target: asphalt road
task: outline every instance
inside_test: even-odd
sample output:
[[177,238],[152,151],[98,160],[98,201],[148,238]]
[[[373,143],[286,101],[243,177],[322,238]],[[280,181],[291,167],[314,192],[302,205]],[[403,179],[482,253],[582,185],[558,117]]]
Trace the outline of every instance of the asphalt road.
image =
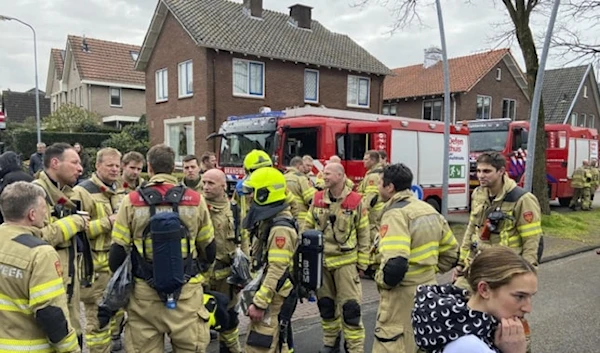
[[[538,353],[595,353],[600,352],[600,273],[600,257],[593,252],[583,254],[544,264],[539,268],[539,284],[538,293],[535,297],[533,313],[529,317],[532,330],[533,352]],[[296,343],[295,352],[302,353],[316,353],[320,349],[322,336],[320,324],[314,322],[301,328],[295,328],[295,337]],[[363,313],[367,337],[364,351],[370,353],[373,339],[373,330],[375,322],[376,306],[372,305],[366,307]]]

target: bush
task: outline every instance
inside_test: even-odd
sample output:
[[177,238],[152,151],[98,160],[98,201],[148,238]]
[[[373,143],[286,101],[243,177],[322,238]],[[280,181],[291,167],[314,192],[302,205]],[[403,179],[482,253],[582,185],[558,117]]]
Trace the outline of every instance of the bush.
[[61,106],[49,116],[43,118],[43,125],[47,131],[80,132],[97,132],[102,129],[101,124],[102,120],[98,114],[72,104],[66,104]]
[[149,149],[149,137],[148,126],[144,123],[139,123],[137,124],[128,125],[123,128],[121,132],[110,134],[110,138],[102,143],[102,147],[112,147],[117,149],[124,154],[131,151],[135,151],[140,153],[145,156]]
[[[41,134],[42,141],[48,145],[58,142],[64,142],[72,144],[79,142],[85,146],[83,147],[100,147],[104,141],[110,138],[110,134],[104,133],[76,133],[60,132],[42,131]],[[6,142],[10,149],[19,154],[23,154],[23,159],[28,159],[30,155],[36,151],[37,137],[36,131],[17,129],[6,133]]]

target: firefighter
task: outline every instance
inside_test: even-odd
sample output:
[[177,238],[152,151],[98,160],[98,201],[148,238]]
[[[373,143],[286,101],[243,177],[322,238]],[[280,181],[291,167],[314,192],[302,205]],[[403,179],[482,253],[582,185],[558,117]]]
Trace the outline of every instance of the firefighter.
[[[320,171],[317,175],[315,181],[315,188],[319,190],[323,190],[325,186],[324,176],[324,172]],[[341,165],[342,161],[340,157],[336,155],[332,155],[326,163],[326,164],[333,163],[337,163]],[[351,189],[355,188],[354,187],[354,183],[346,176],[345,182],[347,186]]]
[[227,277],[231,275],[232,258],[238,245],[246,255],[249,255],[249,238],[241,240],[235,228],[234,213],[226,193],[226,176],[220,169],[210,169],[203,174],[203,192],[210,214],[214,229],[214,233],[217,246],[216,259],[209,283],[210,290],[225,294],[229,300],[227,311],[229,320],[227,326],[220,329],[220,353],[238,353],[242,352],[240,345],[238,327],[239,321],[236,307],[239,300],[239,289],[227,283]]
[[345,182],[345,174],[343,166],[338,163],[329,163],[324,169],[325,189],[316,193],[305,220],[305,229],[315,229],[324,232],[324,261],[323,284],[317,293],[319,310],[322,320],[324,343],[321,353],[340,353],[341,330],[343,330],[346,352],[353,353],[363,352],[365,335],[361,315],[362,290],[359,276],[363,275],[369,263],[370,239],[369,233],[368,212],[362,203],[362,196],[351,190]]
[[410,189],[413,179],[412,171],[402,163],[385,166],[378,184],[379,194],[386,203],[381,220],[376,249],[381,258],[381,263],[375,277],[381,297],[378,310],[373,347],[373,353],[409,352],[413,353],[417,351],[411,323],[411,313],[417,286],[424,284],[436,284],[436,272],[443,273],[452,270],[458,258],[458,244],[446,220],[431,205],[416,198]]
[[202,156],[201,157],[201,163],[200,176],[201,176],[207,171],[213,169],[217,167],[217,161],[216,154],[213,152],[204,152]]
[[598,168],[598,160],[593,158],[591,162],[591,166],[590,170],[592,174],[591,198],[592,202],[593,202],[595,194],[597,190],[600,185],[600,171]]
[[265,268],[259,290],[254,295],[248,309],[248,315],[251,321],[245,349],[245,353],[282,353],[291,352],[287,342],[291,336],[289,329],[291,317],[296,306],[297,300],[291,278],[292,266],[292,261],[297,244],[298,236],[289,206],[286,201],[286,183],[283,174],[273,167],[266,167],[255,170],[244,183],[245,191],[252,196],[252,205],[243,225],[252,233],[254,241],[252,245],[253,269]]
[[[80,297],[84,304],[86,320],[85,334],[86,344],[90,353],[108,353],[111,349],[111,327],[100,328],[98,320],[98,306],[102,298],[103,292],[106,287],[111,276],[108,264],[108,252],[110,248],[112,226],[115,220],[117,210],[125,193],[118,189],[117,181],[120,175],[121,153],[113,148],[103,148],[97,152],[96,163],[96,172],[92,174],[91,178],[80,183],[73,189],[74,193],[72,200],[80,202],[82,210],[89,213],[91,219],[90,224],[86,233],[89,239],[94,269],[94,282],[81,288]],[[120,339],[120,324],[122,320],[122,315],[118,316],[119,323],[112,326],[113,350],[117,351],[122,349]]]
[[576,168],[571,177],[571,186],[574,190],[574,192],[571,200],[569,206],[572,210],[576,210],[579,204],[581,199],[583,199],[583,192],[585,181],[585,176],[586,172],[583,165],[577,168]]
[[294,218],[298,220],[299,227],[301,228],[311,202],[316,191],[316,189],[311,186],[309,181],[305,174],[300,171],[303,165],[303,161],[302,158],[297,156],[290,161],[290,166],[284,174],[286,181],[288,193],[294,198],[294,205],[291,210]]
[[76,333],[69,321],[69,314],[60,258],[55,249],[46,242],[39,238],[47,213],[44,190],[38,186],[24,181],[18,181],[6,187],[0,198],[0,205],[6,221],[0,227],[0,269],[0,296],[2,303],[0,310],[2,321],[0,332],[1,351],[8,352],[35,351],[40,352],[80,352]]
[[535,266],[539,264],[538,254],[540,239],[542,234],[541,219],[541,211],[538,201],[534,195],[517,186],[515,181],[508,177],[506,173],[506,159],[498,152],[487,152],[480,155],[477,159],[477,174],[480,184],[474,191],[472,196],[470,217],[460,251],[460,257],[453,276],[456,281],[456,285],[465,289],[470,289],[464,276],[474,256],[483,248],[500,245],[508,246],[530,263]]
[[34,183],[42,187],[46,194],[45,198],[48,209],[45,220],[45,225],[41,233],[42,238],[55,248],[59,254],[64,283],[66,290],[71,324],[77,333],[80,344],[82,343],[80,319],[79,286],[77,251],[75,236],[80,232],[84,232],[87,228],[89,216],[76,214],[77,206],[70,198],[73,194],[72,187],[76,182],[82,172],[79,155],[71,145],[64,143],[55,143],[47,148],[44,155],[44,169]]
[[388,156],[386,151],[384,150],[380,150],[378,151],[380,158],[380,162],[382,166],[384,166],[388,165]]
[[584,177],[583,181],[583,191],[581,209],[585,211],[590,211],[592,208],[591,196],[592,194],[592,187],[595,185],[593,168],[590,164],[588,160],[583,160]]
[[145,160],[142,154],[136,151],[132,151],[125,154],[122,159],[121,162],[122,175],[117,182],[119,188],[126,194],[135,190],[145,182],[140,176],[144,166]]
[[[147,154],[148,172],[151,177],[147,185],[129,194],[124,198],[113,226],[109,263],[111,271],[116,271],[126,258],[127,252],[131,250],[133,274],[136,279],[132,295],[126,308],[128,318],[125,328],[125,347],[127,352],[142,352],[156,353],[164,351],[164,333],[168,334],[175,351],[205,353],[210,339],[208,323],[209,314],[203,303],[202,277],[199,270],[213,264],[216,254],[216,243],[213,236],[214,230],[204,198],[191,189],[176,185],[178,180],[172,175],[175,165],[175,151],[170,147],[160,143],[152,147]],[[177,278],[184,279],[170,292],[158,291],[167,284],[173,285],[172,281]],[[108,323],[105,313],[101,312],[100,322]],[[153,242],[160,242],[161,246],[153,247]],[[159,231],[170,236],[159,236]],[[152,261],[158,258],[166,261]],[[164,223],[159,220],[169,220]]]
[[199,193],[203,192],[202,191],[202,180],[200,167],[198,163],[198,158],[194,155],[186,155],[182,161],[183,165],[184,177],[182,181],[186,186],[194,190]]
[[[299,171],[304,173],[308,178],[316,176],[313,174],[314,160],[311,155],[305,155],[303,156],[302,157],[302,165],[297,167]],[[290,164],[291,166],[291,161]]]
[[[380,179],[380,175],[383,171],[383,165],[381,164],[379,151],[371,150],[366,152],[363,159],[363,163],[367,171],[364,177],[357,187],[357,192],[362,195],[366,207],[369,211],[370,241],[371,247],[374,243],[374,240],[378,232],[380,223],[381,216],[384,204],[380,198],[378,187]],[[371,257],[370,262],[370,266],[365,274],[368,278],[372,276],[376,267],[375,258]]]

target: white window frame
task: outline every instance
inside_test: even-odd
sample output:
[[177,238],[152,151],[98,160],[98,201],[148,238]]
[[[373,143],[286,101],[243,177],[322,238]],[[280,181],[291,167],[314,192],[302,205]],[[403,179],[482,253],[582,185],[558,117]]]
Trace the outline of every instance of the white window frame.
[[155,71],[155,77],[156,103],[164,102],[168,101],[168,68],[163,68]]
[[[122,88],[118,87],[109,87],[109,103],[111,107],[122,107],[122,103],[123,98],[122,93]],[[112,91],[114,90],[118,90],[119,92],[119,104],[113,104],[112,99]]]
[[588,98],[588,89],[587,85],[584,85],[583,90],[583,98]]
[[[191,137],[191,141],[192,151],[186,151],[190,154],[195,154],[195,116],[189,116],[187,117],[181,117],[169,119],[165,119],[163,122],[164,128],[164,141],[166,145],[171,146],[170,136],[169,131],[169,127],[173,125],[179,125],[184,124],[191,123],[191,130],[192,132]],[[182,160],[185,155],[177,157],[178,151],[175,151],[175,163],[176,167],[182,167]],[[172,147],[174,150],[176,149]]]
[[491,96],[483,95],[477,95],[476,98],[476,119],[477,117],[477,111],[478,107],[477,106],[477,102],[480,98],[485,99],[485,98],[489,98],[489,113],[487,118],[485,118],[485,114],[484,113],[485,109],[483,106],[482,109],[483,109],[482,114],[482,120],[487,120],[491,119],[492,115],[492,105],[493,103],[492,98]]
[[[187,98],[193,96],[193,64],[192,60],[188,60],[178,64],[178,98]],[[185,80],[185,82],[182,81]]]
[[[347,81],[347,107],[359,108],[370,109],[370,88],[371,80],[369,77],[350,75],[348,75]],[[366,104],[360,104],[360,81],[367,81],[367,100]],[[351,80],[356,80],[356,103],[350,102],[350,91],[348,88],[351,84]]]
[[502,75],[502,70],[501,68],[497,68],[496,71],[496,79],[497,81],[501,81]]
[[[511,120],[515,120],[517,115],[516,114],[516,101],[515,99],[503,98],[503,103],[502,110],[504,114],[504,102],[507,101],[514,102],[514,110],[513,108],[514,115],[513,113],[513,118],[510,117],[510,111],[508,117],[503,116],[503,118],[510,118]],[[509,106],[510,108],[510,105]]]
[[578,123],[581,122],[580,127],[586,127],[587,119],[587,114],[584,113],[580,114],[580,116],[581,119],[579,119]]
[[588,115],[588,124],[587,124],[589,128],[595,128],[595,116],[593,114],[589,114],[591,115]]
[[[309,103],[318,103],[319,101],[319,93],[320,75],[319,70],[309,69],[305,69],[304,72],[304,102]],[[315,95],[316,99],[312,99],[308,97],[307,96],[306,86],[307,74],[316,74],[316,90]]]
[[[234,58],[232,61],[232,92],[233,96],[237,97],[241,97],[263,99],[265,98],[265,62],[247,60],[243,59]],[[236,92],[235,71],[236,63],[245,64],[247,69],[248,76],[247,77],[247,81],[246,92]],[[251,92],[251,83],[252,79],[251,74],[251,69],[252,65],[257,65],[261,67],[261,92]]]
[[570,118],[571,126],[577,127],[578,119],[578,114],[576,112],[572,112]]
[[[422,120],[435,121],[443,121],[444,117],[444,113],[443,110],[444,108],[443,99],[431,99],[429,100],[424,100],[422,103]],[[435,103],[440,103],[440,118],[439,120],[435,120],[433,119],[433,115]],[[431,119],[425,119],[425,105],[429,103],[431,103]]]

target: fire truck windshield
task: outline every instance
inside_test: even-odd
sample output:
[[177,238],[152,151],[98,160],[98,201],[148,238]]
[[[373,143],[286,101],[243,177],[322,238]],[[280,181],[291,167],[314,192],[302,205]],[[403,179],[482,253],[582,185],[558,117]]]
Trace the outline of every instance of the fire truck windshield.
[[484,152],[495,151],[500,152],[504,150],[505,148],[508,136],[508,130],[489,130],[487,131],[471,131],[469,136],[470,146],[470,152]]
[[219,163],[222,166],[241,167],[245,156],[254,149],[260,149],[266,151],[269,155],[273,154],[275,135],[275,131],[270,132],[250,133],[229,134],[222,136],[221,143]]

